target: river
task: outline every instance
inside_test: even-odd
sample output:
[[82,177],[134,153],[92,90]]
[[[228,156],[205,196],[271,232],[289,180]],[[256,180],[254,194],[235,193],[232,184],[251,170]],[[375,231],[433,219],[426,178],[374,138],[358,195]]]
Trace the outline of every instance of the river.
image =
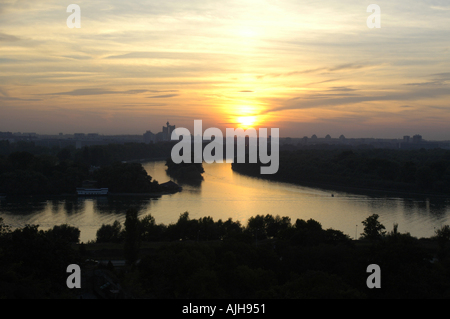
[[[450,198],[417,196],[390,196],[371,194],[355,194],[348,192],[339,192],[265,180],[241,175],[232,171],[231,164],[216,164],[204,164],[204,180],[200,186],[183,185],[183,192],[153,198],[117,197],[79,198],[75,197],[2,199],[0,203],[0,217],[14,228],[30,224],[37,224],[44,230],[60,224],[67,224],[80,228],[80,241],[85,242],[96,239],[96,230],[103,224],[110,224],[117,220],[123,223],[125,219],[125,213],[128,207],[138,207],[140,217],[150,214],[156,219],[156,223],[170,224],[175,223],[180,215],[188,210],[191,219],[210,216],[215,220],[232,218],[234,221],[239,220],[244,226],[250,217],[258,214],[288,216],[294,224],[296,219],[313,219],[321,223],[324,229],[329,228],[340,230],[353,238],[358,237],[363,230],[362,221],[372,214],[378,214],[380,222],[385,225],[387,231],[391,231],[394,223],[398,223],[398,230],[403,233],[407,232],[416,237],[432,237],[436,229],[446,224],[450,224]],[[161,183],[170,180],[165,171],[165,162],[161,161],[142,163],[148,174]]]

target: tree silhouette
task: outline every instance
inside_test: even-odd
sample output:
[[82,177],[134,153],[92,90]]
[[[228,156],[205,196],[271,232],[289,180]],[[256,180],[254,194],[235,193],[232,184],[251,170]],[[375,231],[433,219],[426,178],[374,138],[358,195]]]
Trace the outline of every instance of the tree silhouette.
[[124,235],[125,239],[124,248],[124,255],[126,260],[128,264],[132,264],[137,261],[140,243],[140,222],[138,217],[138,213],[137,209],[129,208],[126,214],[125,226]]
[[378,220],[379,216],[378,214],[373,214],[363,221],[362,222],[364,226],[364,232],[361,234],[363,238],[371,240],[378,240],[382,238],[386,233],[384,230],[385,226],[381,224]]
[[96,239],[97,243],[113,242],[116,243],[120,242],[122,239],[122,227],[119,221],[116,220],[112,225],[107,225],[103,224],[97,231],[96,235]]
[[449,225],[445,225],[435,231],[436,236],[435,237],[437,241],[440,251],[440,253],[441,257],[445,257],[447,255],[446,253],[446,249],[450,240],[450,227]]

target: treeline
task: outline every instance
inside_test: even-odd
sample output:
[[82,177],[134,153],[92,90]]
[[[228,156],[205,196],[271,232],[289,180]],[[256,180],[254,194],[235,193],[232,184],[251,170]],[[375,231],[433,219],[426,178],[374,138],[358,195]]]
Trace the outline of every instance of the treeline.
[[152,179],[140,163],[114,163],[114,164],[101,167],[93,172],[92,177],[96,182],[96,186],[108,188],[111,193],[146,193],[161,192],[162,190],[157,180],[152,180]]
[[109,188],[111,192],[120,193],[145,193],[160,192],[161,189],[157,181],[152,180],[140,163],[123,163],[119,162],[94,168],[82,161],[74,160],[65,157],[61,158],[60,154],[63,150],[55,156],[45,154],[37,155],[24,151],[11,153],[7,156],[0,156],[0,193],[14,196],[33,195],[50,195],[75,194],[77,187],[82,187],[85,180],[94,180],[98,183],[93,186]]
[[37,155],[23,151],[11,153],[6,157],[0,155],[0,193],[14,196],[25,195],[44,195],[69,193],[74,194],[77,186],[81,186],[83,181],[90,177],[89,166],[79,162],[59,161],[57,157],[45,154]]
[[[450,298],[450,260],[449,256],[450,228],[446,226],[436,232],[436,236],[431,239],[418,239],[408,234],[398,233],[396,224],[391,232],[386,232],[377,215],[370,216],[362,223],[366,225],[359,241],[353,241],[339,230],[323,229],[320,223],[311,219],[306,221],[298,219],[292,224],[289,218],[269,215],[258,215],[249,219],[246,227],[231,219],[216,222],[210,217],[190,219],[188,213],[181,214],[177,222],[169,225],[156,224],[154,218],[149,215],[140,220],[135,215],[125,223],[124,229],[118,221],[111,225],[102,225],[97,234],[97,242],[110,242],[123,243],[125,249],[135,253],[123,254],[133,261],[138,260],[138,246],[145,241],[167,242],[147,253],[141,254],[139,263],[127,270],[126,274],[114,271],[120,279],[120,284],[137,298],[235,298],[239,299],[254,298],[274,298],[278,299],[309,298]],[[369,289],[366,284],[368,276],[367,267],[375,263],[381,267],[382,289]]]
[[166,158],[167,174],[175,179],[180,182],[191,183],[200,183],[204,179],[202,175],[204,172],[203,163],[194,163],[193,157],[190,163],[182,162],[178,164],[174,163],[171,157]]
[[280,152],[279,172],[272,175],[260,175],[260,163],[254,164],[244,163],[246,164],[233,163],[232,167],[234,171],[244,174],[262,178],[295,183],[317,185],[342,186],[356,188],[360,188],[446,194],[450,191],[450,151],[441,149],[401,150],[376,149],[364,150],[338,150],[334,149],[324,150],[312,150],[284,151]]
[[20,141],[15,143],[11,143],[7,141],[0,141],[0,156],[6,156],[16,152],[26,152],[35,155],[48,155],[57,157],[59,161],[71,161],[90,166],[99,166],[110,165],[116,162],[155,158],[166,158],[170,156],[172,147],[175,144],[171,142],[163,142],[154,144],[136,143],[114,144],[87,146],[77,149],[73,146],[63,148],[55,147],[45,147],[37,145],[33,142]]
[[[392,231],[387,232],[375,214],[363,221],[364,231],[358,241],[354,241],[338,230],[324,229],[318,221],[297,219],[293,224],[289,218],[269,215],[259,215],[250,218],[245,226],[231,219],[216,222],[211,218],[190,219],[188,213],[181,214],[177,222],[167,226],[156,223],[151,215],[139,219],[137,209],[128,209],[124,224],[102,225],[97,234],[97,242],[116,243],[128,263],[124,269],[118,270],[111,266],[105,269],[126,291],[126,295],[134,298],[165,299],[206,299],[228,298],[235,299],[292,299],[409,298],[450,298],[450,227],[447,225],[436,231],[436,235],[429,239],[418,239],[407,233],[399,233],[395,224]],[[73,244],[79,242],[79,229],[66,225],[57,226],[47,231],[39,230],[37,225],[29,225],[13,231],[0,220],[0,298],[71,298],[75,292],[66,288],[67,266],[71,264],[79,264],[83,270],[83,260],[95,257],[90,248],[93,244],[79,244],[77,250]],[[371,289],[367,288],[367,267],[372,264],[379,265],[381,270],[381,289]],[[149,251],[140,249],[145,241],[156,242]]]
[[67,274],[66,269],[71,264],[80,264],[84,261],[79,251],[72,248],[73,243],[78,243],[80,232],[78,228],[66,225],[55,226],[47,231],[39,230],[39,225],[28,225],[13,231],[0,219],[0,299],[22,299],[45,298],[51,299],[68,298],[74,298],[74,292],[67,288],[66,282]]
[[[176,223],[167,225],[161,224],[157,224],[153,216],[147,215],[139,221],[139,241],[146,241],[213,241],[233,239],[246,242],[251,242],[254,236],[260,240],[276,237],[283,238],[293,229],[290,223],[290,219],[286,217],[282,218],[278,216],[274,217],[270,215],[264,216],[260,215],[250,218],[246,227],[243,227],[239,221],[233,221],[231,218],[225,221],[220,220],[215,221],[210,217],[205,217],[198,219],[191,219],[188,212],[182,213]],[[117,220],[113,224],[107,225],[102,225],[97,234],[96,243],[114,242],[117,243],[123,242],[124,238],[125,230]],[[341,239],[348,239],[343,234]],[[314,222],[311,219],[310,224]]]

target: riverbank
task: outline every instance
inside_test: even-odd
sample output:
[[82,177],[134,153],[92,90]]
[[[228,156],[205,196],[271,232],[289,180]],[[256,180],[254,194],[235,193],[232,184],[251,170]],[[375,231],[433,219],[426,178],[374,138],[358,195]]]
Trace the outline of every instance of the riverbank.
[[17,199],[24,198],[22,199],[29,198],[42,198],[46,199],[59,198],[95,198],[118,197],[155,197],[160,197],[164,195],[169,195],[174,194],[182,190],[178,190],[176,191],[165,191],[161,192],[143,193],[109,193],[106,195],[80,195],[71,193],[61,194],[50,194],[28,195],[11,195],[5,196],[0,199],[11,199],[9,198]]
[[282,183],[286,183],[294,185],[320,189],[329,191],[340,192],[348,192],[360,195],[365,195],[370,196],[371,194],[384,195],[391,197],[393,196],[404,197],[414,196],[415,197],[432,197],[445,199],[450,198],[450,194],[439,193],[419,192],[415,191],[395,190],[387,188],[378,188],[358,187],[354,187],[341,184],[336,184],[319,182],[297,181],[279,179],[272,177],[267,177],[263,175],[259,176],[254,176],[251,174],[247,174],[239,171],[233,170],[233,172],[247,177]]
[[314,187],[319,187],[363,193],[371,192],[384,193],[390,196],[397,194],[401,195],[432,196],[447,197],[450,193],[450,152],[445,149],[406,151],[379,149],[369,150],[311,150],[297,151],[282,151],[279,155],[279,169],[274,175],[260,175],[260,163],[236,163],[232,165],[235,172],[264,179],[279,181]]

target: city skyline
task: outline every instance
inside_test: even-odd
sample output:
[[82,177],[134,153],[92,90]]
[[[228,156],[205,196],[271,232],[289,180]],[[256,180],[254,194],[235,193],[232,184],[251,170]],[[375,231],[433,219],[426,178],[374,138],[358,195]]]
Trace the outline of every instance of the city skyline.
[[[7,136],[16,137],[28,137],[32,138],[43,137],[62,137],[78,139],[79,138],[90,138],[92,139],[105,137],[124,136],[144,136],[144,141],[146,135],[156,138],[159,134],[161,137],[158,141],[171,141],[171,134],[175,129],[176,125],[170,125],[167,121],[166,126],[162,126],[162,131],[158,132],[157,128],[146,130],[143,134],[139,133],[133,134],[101,134],[97,132],[76,132],[66,133],[60,132],[56,134],[42,134],[38,132],[20,132],[16,131],[10,132],[4,132],[0,131],[0,140],[7,139]],[[372,139],[395,140],[402,140],[405,142],[412,142],[415,138],[417,139],[426,141],[421,134],[406,135],[389,138],[384,138],[373,136],[346,137],[345,135],[341,134],[338,136],[331,136],[329,133],[324,136],[313,134],[311,135],[306,135],[302,137],[280,136],[280,138],[287,139],[310,139],[312,140],[317,139],[321,140],[352,139]],[[445,139],[441,141],[450,141],[450,139]],[[245,128],[243,133],[248,133]],[[434,139],[429,141],[435,141]],[[153,141],[156,142],[156,139]]]
[[194,120],[203,120],[205,127],[254,127],[279,128],[281,137],[301,138],[310,135],[355,138],[401,138],[405,135],[421,134],[428,140],[448,140],[450,135],[448,106],[450,73],[449,3],[438,0],[398,1],[394,3],[383,0],[375,2],[381,9],[381,28],[368,29],[366,21],[370,14],[366,10],[369,4],[351,0],[338,2],[288,1],[174,1],[168,2],[135,0],[126,4],[119,1],[76,1],[81,9],[81,28],[69,29],[65,23],[70,14],[66,12],[67,5],[54,0],[43,0],[32,2],[5,0],[0,5],[0,113],[0,131],[48,134],[94,132],[104,135],[138,134],[158,128],[170,118],[170,122],[192,130]]

